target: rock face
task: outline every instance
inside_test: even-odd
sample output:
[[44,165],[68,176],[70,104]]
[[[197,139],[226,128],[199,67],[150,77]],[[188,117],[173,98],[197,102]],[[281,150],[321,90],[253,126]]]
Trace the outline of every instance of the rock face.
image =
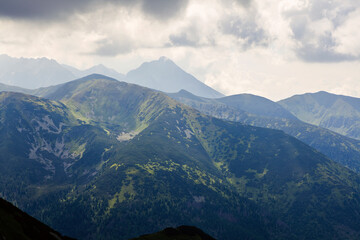
[[358,98],[332,94],[325,92],[318,92],[316,93],[310,93],[301,95],[297,95],[281,101],[278,103],[281,105],[301,120],[305,122],[325,128],[333,131],[348,137],[360,140],[360,99]]
[[0,239],[3,240],[71,240],[72,238],[62,236],[62,235],[39,221],[25,213],[20,210],[8,202],[0,198]]

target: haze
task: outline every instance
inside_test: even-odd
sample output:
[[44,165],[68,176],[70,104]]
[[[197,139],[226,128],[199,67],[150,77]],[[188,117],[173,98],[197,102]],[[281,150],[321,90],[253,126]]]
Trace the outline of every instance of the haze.
[[360,97],[360,31],[360,2],[352,0],[295,0],[291,1],[287,0],[210,0],[206,1],[194,0],[124,0],[120,1],[106,0],[57,1],[53,0],[14,1],[0,1],[0,53],[15,57],[24,57],[33,58],[44,57],[55,59],[61,63],[84,69],[100,63],[124,73],[139,66],[142,62],[157,59],[161,56],[166,56],[207,85],[227,95],[246,92],[277,100],[296,94],[323,90],[335,93]]

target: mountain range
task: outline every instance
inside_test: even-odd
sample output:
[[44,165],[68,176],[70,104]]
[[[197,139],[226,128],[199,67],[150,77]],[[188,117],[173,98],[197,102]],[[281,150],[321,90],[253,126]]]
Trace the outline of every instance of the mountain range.
[[[182,70],[171,60],[163,57],[156,61],[145,63],[125,76],[100,65],[84,71],[46,59],[14,59],[0,55],[0,82],[0,104],[0,196],[6,199],[59,232],[80,239],[128,239],[142,235],[139,239],[213,239],[199,230],[191,227],[167,228],[183,225],[197,226],[218,239],[360,239],[360,175],[360,141],[357,136],[358,99],[324,92],[294,96],[276,103],[260,96],[241,94],[226,97]],[[31,89],[25,87],[34,80],[44,87]],[[166,229],[155,234],[143,235],[161,229]],[[79,79],[69,81],[69,75]],[[107,76],[88,73],[103,73]]]
[[95,73],[102,74],[121,80],[125,76],[117,72],[102,65],[98,65],[83,71],[69,66],[60,64],[56,61],[52,59],[42,58],[15,58],[2,54],[0,57],[0,83],[13,86],[30,89],[34,89],[42,87],[46,87],[63,83]]
[[241,122],[249,125],[268,128],[281,130],[290,135],[308,144],[331,159],[340,163],[355,171],[360,172],[360,141],[355,139],[349,138],[331,131],[325,128],[315,126],[301,121],[294,116],[279,104],[270,100],[258,96],[247,94],[243,94],[214,99],[201,98],[183,90],[177,93],[168,95],[176,100],[196,109],[206,114],[223,119],[232,121]]
[[191,75],[187,73],[179,67],[171,60],[163,56],[158,60],[144,63],[136,69],[129,72],[126,76],[112,69],[108,68],[103,65],[97,65],[85,70],[80,70],[74,67],[60,64],[54,60],[43,58],[36,59],[22,58],[13,58],[6,55],[0,55],[0,85],[0,91],[8,89],[10,86],[14,86],[27,89],[23,91],[29,93],[28,89],[36,89],[60,84],[95,73],[105,75],[123,81],[136,84],[165,92],[178,92],[181,88],[200,96],[212,98],[223,97],[224,95],[206,85]]
[[[197,226],[216,238],[223,239],[346,239],[358,239],[360,219],[360,176],[341,164],[335,162],[311,147],[281,131],[251,126],[219,119],[201,113],[172,99],[163,93],[100,75],[92,75],[57,86],[41,89],[41,97],[21,93],[7,92],[0,93],[0,162],[0,195],[63,234],[81,239],[126,239],[173,226],[188,225]],[[290,113],[276,105],[275,109],[286,116]],[[224,103],[213,107],[224,107]],[[264,112],[270,118],[272,113]],[[293,117],[293,121],[300,121]]]
[[314,125],[329,129],[340,134],[360,140],[360,99],[358,98],[333,94],[322,91],[322,92],[304,94],[302,95],[297,95],[280,101],[279,104],[289,111],[298,118],[303,121]]

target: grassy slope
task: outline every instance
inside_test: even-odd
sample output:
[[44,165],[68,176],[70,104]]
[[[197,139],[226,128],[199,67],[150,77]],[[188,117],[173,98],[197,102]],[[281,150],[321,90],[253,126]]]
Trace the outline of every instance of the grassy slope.
[[240,122],[250,125],[281,130],[290,135],[306,143],[324,154],[331,159],[332,159],[353,170],[358,171],[360,170],[360,142],[357,140],[351,139],[323,128],[292,119],[261,116],[251,113],[246,112],[240,109],[242,104],[232,103],[230,106],[216,99],[207,99],[198,97],[193,95],[175,94],[170,94],[170,96],[187,105],[195,108],[206,114],[223,119]]
[[291,112],[300,119],[305,122],[326,128],[343,135],[360,140],[360,99],[346,96],[332,94],[325,92],[320,92],[311,94],[297,95],[283,100],[278,103]]
[[[51,181],[56,192],[49,192],[49,183],[38,182],[37,191],[32,192],[24,185],[25,190],[17,195],[35,200],[27,201],[23,198],[14,196],[28,211],[66,234],[84,239],[98,238],[103,239],[123,239],[165,228],[184,224],[198,226],[215,237],[231,239],[241,236],[253,239],[351,238],[356,239],[359,235],[358,227],[360,218],[357,214],[359,206],[359,176],[347,169],[333,162],[306,145],[280,131],[245,126],[239,123],[228,122],[206,116],[192,109],[179,104],[162,94],[136,86],[103,79],[97,76],[93,79],[82,79],[70,86],[64,85],[51,95],[64,103],[71,115],[67,119],[78,118],[82,121],[70,121],[75,125],[66,131],[78,133],[67,134],[69,140],[80,141],[82,134],[95,133],[89,137],[84,150],[75,164],[70,167],[70,174],[61,182]],[[114,141],[121,131],[136,131],[137,135],[127,142]]]

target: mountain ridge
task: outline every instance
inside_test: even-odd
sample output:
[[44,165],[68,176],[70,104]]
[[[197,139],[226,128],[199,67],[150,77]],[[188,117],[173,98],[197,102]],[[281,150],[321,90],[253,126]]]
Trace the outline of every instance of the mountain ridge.
[[[249,125],[269,128],[282,130],[286,133],[291,135],[308,144],[332,159],[358,172],[360,169],[360,141],[346,137],[326,129],[309,124],[296,119],[291,119],[272,117],[274,114],[257,115],[257,112],[250,109],[250,114],[242,109],[243,103],[238,104],[236,108],[220,101],[222,99],[208,99],[199,97],[188,93],[181,92],[176,94],[167,94],[177,100],[202,112],[205,114],[232,121],[242,122]],[[267,108],[270,109],[277,109],[275,108]]]
[[74,67],[58,63],[56,60],[43,57],[41,58],[16,58],[3,54],[0,57],[0,83],[13,86],[29,89],[35,89],[43,87],[47,87],[63,83],[82,77],[95,73],[108,75],[119,80],[123,79],[124,75],[112,69],[106,67],[100,64],[85,70],[80,70]]
[[305,122],[329,129],[345,136],[360,140],[360,121],[358,120],[360,116],[360,99],[358,98],[334,94],[323,91],[320,92],[303,94],[302,95],[298,95],[279,101],[280,104],[299,118]]
[[0,194],[15,202],[23,209],[63,233],[83,239],[101,238],[108,239],[120,238],[126,239],[158,230],[169,226],[190,225],[199,227],[214,237],[225,239],[233,239],[239,236],[252,239],[348,238],[350,232],[353,240],[360,235],[358,228],[360,218],[357,214],[360,204],[360,176],[326,157],[307,145],[282,131],[248,126],[242,123],[226,121],[205,115],[172,99],[161,92],[97,75],[92,75],[82,79],[54,87],[46,99],[17,93],[0,93],[0,163],[7,168],[0,168]]
[[74,240],[74,239],[64,236],[42,223],[36,219],[23,212],[14,206],[10,203],[1,198],[0,199],[0,239],[33,240],[37,239],[40,240]]

